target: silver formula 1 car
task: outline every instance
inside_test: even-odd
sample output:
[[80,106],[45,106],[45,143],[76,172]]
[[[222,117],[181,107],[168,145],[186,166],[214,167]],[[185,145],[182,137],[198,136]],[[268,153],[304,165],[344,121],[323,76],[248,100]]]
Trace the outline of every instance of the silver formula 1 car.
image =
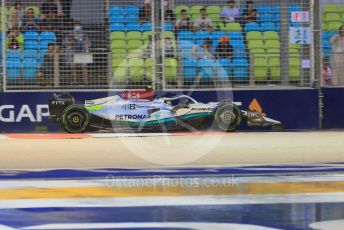
[[143,131],[170,131],[189,130],[193,131],[205,126],[213,127],[224,132],[235,131],[242,122],[247,121],[248,126],[258,126],[262,127],[271,126],[278,126],[282,123],[269,118],[256,111],[245,111],[240,109],[242,103],[225,101],[217,102],[201,103],[186,95],[182,95],[170,98],[162,97],[154,100],[136,99],[124,99],[117,95],[93,100],[86,100],[83,105],[74,103],[74,99],[68,94],[55,94],[54,98],[49,101],[50,120],[58,123],[61,128],[70,133],[77,133],[98,130],[129,130],[138,132]]

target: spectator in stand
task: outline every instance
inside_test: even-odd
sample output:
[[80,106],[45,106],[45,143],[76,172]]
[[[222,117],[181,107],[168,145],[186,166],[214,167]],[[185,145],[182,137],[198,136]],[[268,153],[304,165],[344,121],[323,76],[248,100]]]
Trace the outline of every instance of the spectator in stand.
[[328,58],[324,58],[323,61],[322,74],[321,85],[324,86],[331,86],[332,84],[332,71],[330,67]]
[[17,28],[13,28],[12,30],[8,32],[9,35],[7,39],[7,45],[8,49],[15,50],[19,50],[23,48],[24,39],[22,35],[18,30]]
[[168,0],[164,0],[163,5],[164,3],[164,16],[165,22],[174,22],[176,19],[174,12],[169,8],[169,4]]
[[339,29],[339,34],[335,35],[330,39],[330,44],[334,45],[333,54],[333,59],[334,63],[333,70],[333,77],[332,81],[333,85],[344,85],[344,25],[342,25]]
[[220,14],[220,17],[223,21],[225,23],[232,22],[240,20],[240,13],[239,8],[235,7],[235,1],[233,0],[229,0],[227,3],[227,8],[226,6]]
[[147,23],[145,22],[150,22],[151,20],[151,9],[150,0],[145,0],[144,3],[143,7],[140,8],[139,13],[139,20],[140,24]]
[[47,0],[42,4],[41,9],[41,20],[51,19],[55,18],[60,15],[62,15],[62,8],[59,0]]
[[207,17],[207,15],[206,8],[202,8],[201,10],[200,8],[200,17],[195,20],[194,25],[194,30],[197,31],[201,30],[211,32],[213,31],[213,25],[211,19]]
[[175,29],[176,31],[183,30],[193,30],[193,24],[189,16],[187,11],[184,9],[180,11],[181,18],[176,21]]
[[40,22],[39,18],[35,17],[34,10],[33,8],[31,8],[27,9],[27,10],[23,20],[22,29],[24,31],[39,31],[40,27]]
[[211,51],[212,41],[210,38],[206,38],[201,46],[194,46],[192,50],[193,53],[193,57],[198,60],[202,58],[208,58],[212,59],[214,58]]
[[220,41],[216,48],[215,55],[215,56],[217,59],[226,58],[231,59],[232,57],[233,48],[232,47],[229,42],[229,37],[227,36],[225,36],[220,38]]
[[14,10],[9,17],[8,26],[8,27],[10,30],[14,28],[16,28],[21,29],[23,17],[24,17],[24,9],[23,9],[21,1],[16,1],[14,6]]
[[169,38],[165,38],[165,57],[168,58],[174,58],[175,56],[175,52],[174,45],[171,39]]
[[258,11],[254,8],[254,6],[253,1],[247,1],[246,4],[246,8],[243,12],[243,23],[253,22],[257,22]]
[[45,54],[43,63],[41,67],[37,73],[37,80],[40,85],[44,86],[48,85],[52,86],[52,85],[54,81],[54,69],[55,63],[54,65],[56,50],[56,48],[54,43],[49,43],[48,46],[48,50]]
[[74,63],[74,54],[78,53],[82,53],[89,52],[90,43],[86,33],[84,32],[82,27],[80,23],[76,22],[73,30],[71,34],[67,35],[66,42],[65,40],[65,45],[66,63],[69,63],[71,68],[72,78],[72,84],[76,84],[77,82],[77,73],[78,69],[81,69],[82,73],[83,80],[86,85],[88,84],[88,75],[87,64],[80,64]]

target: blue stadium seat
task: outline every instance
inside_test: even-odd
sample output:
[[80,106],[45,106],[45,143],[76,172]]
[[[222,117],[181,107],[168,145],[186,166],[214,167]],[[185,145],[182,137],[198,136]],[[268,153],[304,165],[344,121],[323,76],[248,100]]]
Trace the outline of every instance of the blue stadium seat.
[[247,58],[247,53],[245,48],[243,47],[233,47],[233,51],[232,56],[233,59],[246,58]]
[[301,11],[301,9],[300,5],[296,4],[292,4],[289,8],[289,12],[297,11]]
[[124,9],[120,6],[111,6],[108,10],[110,17],[114,15],[122,15],[124,11]]
[[21,76],[21,61],[18,59],[7,59],[6,62],[6,74],[9,79],[7,80],[16,80],[14,79]]
[[24,36],[24,40],[33,40],[38,41],[39,39],[39,34],[37,32],[33,31],[27,31],[29,32],[25,32],[23,36]]
[[52,42],[55,42],[56,40],[56,34],[54,32],[50,31],[44,31],[46,32],[42,32],[40,35],[40,39],[41,41],[44,40],[48,40]]
[[23,65],[23,76],[30,79],[26,79],[29,80],[34,80],[36,76],[37,72],[37,59],[24,59],[23,62],[22,67]]
[[6,54],[6,58],[7,60],[12,59],[12,60],[15,59],[20,60],[21,58],[21,51],[19,50],[14,50],[10,49],[8,50],[7,50]]
[[38,50],[39,46],[39,42],[34,40],[29,40],[27,41],[28,40],[24,41],[24,50],[34,50],[32,51]]
[[143,32],[147,31],[151,31],[153,27],[152,28],[152,23],[146,22],[148,23],[144,23],[142,26],[142,30]]
[[110,24],[118,23],[122,23],[126,22],[125,19],[126,18],[122,15],[113,15],[115,16],[111,16],[109,20],[110,22]]
[[221,37],[227,36],[227,33],[223,31],[216,31],[212,33],[212,37],[210,37],[214,40],[219,40],[220,36]]
[[244,49],[245,47],[245,46],[242,40],[230,40],[230,44],[231,44],[233,48],[237,48]]
[[242,41],[244,40],[242,32],[229,32],[229,34],[228,34],[230,38],[230,40],[242,40]]
[[194,33],[190,31],[180,31],[178,34],[178,39],[181,40],[189,40],[193,41],[194,39]]
[[32,51],[24,50],[23,53],[23,58],[26,59],[36,59],[40,58],[38,56],[38,52],[36,51]]
[[197,75],[197,61],[195,59],[189,58],[187,59],[183,59],[183,69],[184,81],[194,81]]
[[139,13],[139,6],[129,5],[125,7],[124,12],[127,16],[130,15],[137,15],[138,17]]
[[259,5],[258,7],[257,5],[257,9],[259,13],[259,14],[268,13],[270,13],[271,9],[269,6],[263,5]]
[[182,57],[185,58],[192,58],[192,54],[193,54],[192,50],[195,45],[193,42],[186,40],[182,40],[178,42],[179,46],[179,49],[180,47]]
[[337,35],[337,32],[326,32],[324,31],[323,30],[322,35],[323,40],[328,40],[332,38],[336,33]]
[[204,39],[209,38],[213,37],[212,36],[212,34],[206,31],[198,31],[196,32],[195,33],[195,39],[197,44],[203,44]]
[[271,4],[270,9],[271,13],[280,15],[281,9],[280,5],[276,4],[272,5]]
[[275,15],[271,13],[261,13],[263,14],[259,14],[259,21],[264,22],[270,22],[275,20]]
[[136,15],[126,15],[124,18],[124,23],[139,23],[139,17]]
[[111,32],[116,31],[125,31],[125,25],[122,23],[113,23],[115,24],[110,24],[110,30]]
[[[231,60],[227,58],[222,58],[217,60],[217,64],[220,66],[217,69],[217,77],[218,79],[229,80],[229,78],[232,74],[232,67]],[[225,70],[225,72],[224,74],[222,70]]]
[[126,31],[141,31],[142,29],[141,25],[138,23],[130,23],[126,25]]
[[172,23],[165,23],[164,29],[166,30],[164,31],[174,31],[174,27]]
[[203,81],[207,81],[211,80],[214,75],[214,67],[215,63],[213,59],[207,58],[203,58],[198,61],[198,67],[200,70],[200,74],[202,82]]
[[254,22],[249,22],[251,23],[246,23],[244,29],[245,32],[256,31],[260,31],[261,29],[258,23]]
[[243,58],[235,58],[232,60],[232,64],[234,71],[234,79],[237,80],[243,80],[247,78],[248,76],[248,63],[247,59]]
[[48,50],[48,44],[51,43],[49,40],[42,40],[41,42],[40,40],[39,46],[39,50],[45,51],[44,52]]
[[275,23],[271,22],[265,22],[261,24],[261,30],[262,32],[269,31],[279,31],[279,29],[277,28]]

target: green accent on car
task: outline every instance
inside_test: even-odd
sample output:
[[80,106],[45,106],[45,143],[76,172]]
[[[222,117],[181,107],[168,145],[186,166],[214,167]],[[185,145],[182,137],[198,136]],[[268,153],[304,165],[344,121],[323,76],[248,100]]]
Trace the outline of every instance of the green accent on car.
[[103,105],[95,105],[91,106],[85,108],[90,112],[103,110],[102,109],[106,106]]

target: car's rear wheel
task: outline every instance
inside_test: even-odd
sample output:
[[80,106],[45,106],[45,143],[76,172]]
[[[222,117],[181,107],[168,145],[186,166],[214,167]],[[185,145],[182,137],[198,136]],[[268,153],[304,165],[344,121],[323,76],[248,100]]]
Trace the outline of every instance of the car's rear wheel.
[[242,119],[241,112],[239,108],[235,105],[231,103],[221,103],[217,108],[214,117],[215,124],[218,129],[222,131],[227,132],[235,131],[240,124]]
[[80,105],[69,105],[62,113],[60,119],[60,126],[66,131],[70,133],[80,133],[85,132],[85,131],[89,124],[90,118],[89,112],[82,106]]

